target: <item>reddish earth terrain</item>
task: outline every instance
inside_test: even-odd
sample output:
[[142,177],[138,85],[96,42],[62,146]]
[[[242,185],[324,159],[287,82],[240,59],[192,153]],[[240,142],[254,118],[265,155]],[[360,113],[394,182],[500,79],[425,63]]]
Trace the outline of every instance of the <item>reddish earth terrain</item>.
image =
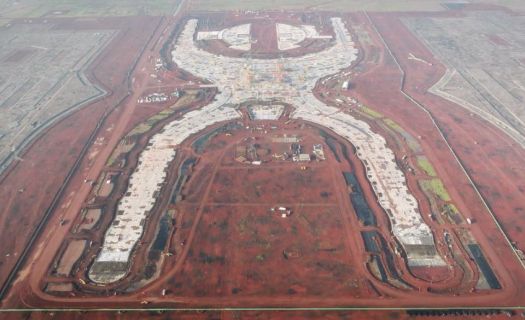
[[268,21],[259,21],[252,24],[251,28],[252,28],[251,34],[258,41],[252,45],[252,50],[255,52],[277,52],[277,36],[276,31],[275,24],[271,23],[268,23]]
[[[357,295],[375,295],[372,286],[367,290],[367,281],[361,282],[357,276],[359,267],[351,257],[356,245],[355,241],[344,236],[343,221],[356,218],[340,210],[342,198],[338,195],[340,184],[344,184],[341,173],[332,171],[331,166],[338,166],[333,156],[329,155],[326,161],[306,165],[307,170],[301,170],[301,163],[271,160],[259,166],[232,161],[235,157],[235,149],[251,143],[259,144],[261,153],[280,153],[283,149],[289,152],[289,144],[272,143],[270,137],[279,134],[300,134],[303,140],[301,144],[311,148],[311,143],[322,143],[322,139],[305,130],[272,131],[267,135],[240,131],[231,135],[219,136],[209,142],[210,150],[203,153],[184,191],[189,196],[182,201],[178,212],[187,217],[186,207],[195,207],[198,213],[192,223],[197,228],[188,234],[182,233],[181,238],[185,242],[184,250],[189,247],[185,262],[177,269],[167,270],[155,284],[147,290],[149,296],[164,287],[169,288],[170,295],[199,298],[222,298],[228,296],[239,299],[254,296],[281,296],[285,299],[313,295],[337,295],[343,293]],[[282,218],[279,213],[270,211],[278,206],[285,206],[293,212],[290,217]],[[182,259],[184,252],[174,257]],[[327,286],[333,289],[328,292],[324,291]]]
[[[40,292],[38,287],[32,286],[31,291],[20,291],[21,297],[26,305],[59,306],[66,302],[71,306],[103,306],[107,303],[134,306],[141,300],[159,306],[168,306],[175,301],[186,305],[203,304],[239,306],[285,306],[327,305],[336,306],[352,300],[357,305],[388,305],[392,303],[425,304],[431,299],[436,304],[451,305],[445,297],[419,293],[420,299],[415,303],[412,293],[396,290],[374,279],[359,261],[366,260],[359,232],[359,223],[348,200],[342,171],[350,171],[359,162],[351,155],[352,164],[335,160],[349,157],[338,147],[333,155],[325,144],[327,162],[311,163],[303,170],[300,163],[273,161],[257,166],[232,161],[237,155],[237,147],[251,143],[259,145],[262,155],[289,150],[286,146],[273,143],[268,138],[278,134],[301,135],[304,146],[324,142],[299,122],[286,129],[263,134],[244,130],[223,133],[207,143],[207,151],[198,156],[190,147],[198,137],[188,141],[181,147],[187,155],[201,157],[183,193],[188,195],[180,204],[168,207],[177,211],[177,228],[167,250],[173,254],[164,265],[160,277],[135,294],[119,294],[109,299],[78,292],[72,297],[55,297]],[[279,205],[288,206],[294,212],[289,218],[282,218],[270,209]],[[375,201],[360,167],[355,169],[368,198]],[[383,227],[379,229],[388,240],[388,224],[376,207],[375,211]],[[477,302],[494,297],[487,294],[472,296]],[[142,265],[141,254],[136,256],[134,264]],[[146,239],[152,239],[154,229],[146,232]],[[411,279],[407,273],[403,278],[417,284],[419,280]],[[158,296],[163,289],[167,290],[166,296]],[[403,262],[395,261],[401,271]],[[134,272],[144,272],[139,268],[133,267]],[[33,280],[39,280],[39,275],[32,275]],[[227,192],[241,189],[244,192]],[[289,203],[291,198],[298,203]],[[177,162],[182,163],[183,155]]]
[[[213,311],[145,311],[123,311],[118,313],[114,312],[91,311],[73,312],[28,312],[21,314],[6,314],[6,320],[16,320],[20,319],[33,320],[42,320],[51,318],[59,320],[68,319],[78,320],[87,318],[97,320],[103,320],[109,317],[125,320],[151,319],[160,320],[180,319],[187,320],[209,320],[222,319],[226,320],[241,319],[253,319],[257,320],[280,319],[286,320],[317,319],[371,319],[394,320],[405,320],[414,319],[416,318],[401,311],[307,311]],[[509,319],[505,314],[491,315],[489,319],[498,320]],[[459,319],[461,316],[439,316],[439,319]],[[470,319],[486,319],[488,316],[477,316]]]
[[[113,206],[125,190],[126,180],[136,162],[139,149],[130,152],[129,164],[117,170],[106,162],[124,135],[144,120],[166,108],[165,104],[138,105],[135,101],[145,93],[191,88],[188,75],[178,70],[159,70],[157,78],[150,77],[159,51],[176,21],[144,18],[140,30],[126,29],[134,21],[122,18],[99,20],[123,30],[94,65],[90,78],[113,90],[107,98],[83,109],[57,124],[29,148],[22,162],[17,162],[1,182],[0,203],[9,203],[0,215],[0,225],[31,233],[65,177],[99,120],[107,115],[77,169],[9,295],[1,306],[16,307],[120,307],[147,308],[208,306],[229,307],[320,307],[356,306],[371,307],[503,307],[523,304],[525,293],[519,284],[525,283],[525,271],[489,213],[491,209],[510,239],[523,246],[525,240],[518,222],[524,220],[523,198],[525,175],[522,161],[525,151],[493,126],[454,104],[426,92],[444,73],[445,69],[403,25],[399,15],[358,13],[347,16],[347,24],[358,41],[360,58],[350,69],[351,89],[342,92],[340,83],[319,84],[315,91],[325,102],[337,105],[335,97],[350,96],[401,126],[402,132],[392,129],[383,118],[373,118],[357,107],[345,108],[384,136],[407,177],[407,183],[425,213],[432,211],[432,200],[418,187],[418,182],[429,177],[416,168],[415,157],[425,154],[464,218],[473,218],[474,223],[439,221],[425,215],[422,219],[433,228],[439,253],[457,257],[445,259],[451,268],[410,269],[396,252],[396,244],[389,231],[389,221],[376,200],[361,163],[348,142],[339,140],[332,131],[289,119],[259,124],[244,118],[240,126],[216,133],[200,150],[195,146],[201,137],[225,125],[220,123],[184,141],[168,172],[167,185],[172,186],[181,175],[178,170],[185,159],[196,158],[180,194],[173,198],[166,187],[138,247],[128,279],[104,288],[85,283],[87,268],[111,219],[112,211],[102,213],[101,221],[88,236],[95,244],[74,267],[72,276],[56,277],[50,270],[66,243],[79,237],[70,230],[83,221],[78,216],[94,192],[90,182],[99,180],[102,172],[120,172],[110,200]],[[275,159],[274,155],[289,151],[290,144],[275,143],[272,136],[299,134],[306,149],[318,143],[324,146],[326,160],[304,164]],[[503,289],[496,290],[473,290],[479,272],[465,250],[465,234],[470,235],[480,246]],[[315,312],[212,311],[201,313],[175,313],[179,318],[306,318],[321,315]],[[348,196],[353,191],[345,182],[342,172],[353,172],[378,223],[374,226],[362,225]],[[361,236],[362,231],[375,231],[386,243],[378,258],[387,267],[389,281],[382,281],[370,271],[371,254],[367,253]],[[167,243],[153,259],[150,254],[161,216],[165,211],[172,218]],[[227,14],[209,14],[209,30],[256,18]],[[44,292],[47,282],[74,283],[74,290],[63,295]],[[255,33],[267,35],[254,51],[275,51],[274,37],[255,24]],[[2,240],[20,253],[28,238],[2,236]],[[366,317],[401,319],[410,318],[407,313],[378,311]],[[282,13],[272,15],[276,21],[311,21],[308,17]],[[326,318],[362,317],[362,312],[333,311],[322,315]],[[57,27],[89,27],[92,22],[61,20]],[[146,48],[129,80],[127,72],[145,43]],[[270,209],[281,205],[291,210],[291,216],[283,218]],[[160,129],[162,123],[140,137],[139,147],[143,149],[148,137]],[[193,108],[212,98],[213,89],[192,102]],[[0,276],[5,277],[16,259],[0,264]],[[257,157],[264,163],[251,165],[237,156],[245,150],[244,158]],[[221,43],[212,43],[207,49],[230,54]],[[408,59],[409,53],[430,62],[432,66]],[[448,248],[442,232],[451,231],[453,242]],[[163,319],[174,315],[150,311],[147,315]],[[124,318],[140,318],[144,313],[132,312],[118,316]],[[49,315],[35,312],[26,318],[39,319]],[[86,314],[58,314],[54,316],[80,318]],[[310,46],[293,54],[303,54],[312,50]],[[105,313],[89,313],[103,319]],[[181,111],[162,121],[179,117]],[[483,196],[472,187],[470,177]],[[77,141],[71,150],[67,141]],[[13,319],[27,316],[12,313]],[[332,138],[322,137],[321,130]],[[493,319],[506,317],[492,314]]]

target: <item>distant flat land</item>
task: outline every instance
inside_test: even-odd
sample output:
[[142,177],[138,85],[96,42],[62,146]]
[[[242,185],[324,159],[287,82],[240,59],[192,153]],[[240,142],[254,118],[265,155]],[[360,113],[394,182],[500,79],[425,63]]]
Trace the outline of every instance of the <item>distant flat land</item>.
[[520,0],[495,0],[481,1],[435,0],[401,0],[397,1],[387,0],[296,0],[269,0],[265,1],[253,0],[245,0],[241,1],[231,0],[193,0],[190,8],[197,10],[301,10],[316,10],[339,11],[380,11],[384,12],[409,11],[440,11],[445,10],[444,3],[483,3],[499,5],[507,7],[511,9],[521,10],[525,10],[525,2]]
[[[447,9],[446,4],[461,4],[465,3],[478,4],[482,3],[502,6],[517,10],[525,10],[525,1],[519,0],[411,0],[269,0],[265,1],[255,0],[188,0],[192,10],[209,10],[213,11],[234,10],[317,10],[350,12],[361,11],[399,12],[406,11],[442,11]],[[31,0],[22,1],[10,0],[0,0],[0,19],[7,18],[54,16],[124,16],[147,15],[155,16],[172,15],[177,7],[181,0],[115,0],[111,1],[95,0],[90,1],[70,0],[51,0],[47,1]]]
[[6,167],[15,156],[12,152],[25,146],[30,139],[76,107],[103,94],[103,90],[92,85],[84,74],[84,69],[112,37],[112,31],[102,30],[91,31],[54,29],[54,23],[33,24],[16,24],[0,30],[0,93],[0,112],[2,112],[2,121],[0,125],[0,172]]
[[407,25],[447,67],[447,73],[430,91],[456,103],[477,114],[499,127],[520,144],[525,145],[525,113],[522,108],[525,97],[525,62],[523,29],[525,25],[525,17],[521,15],[516,16],[501,12],[487,11],[479,11],[460,18],[409,18],[404,20]]
[[416,10],[431,11],[444,10],[439,1],[431,0],[386,1],[382,0],[336,0],[332,1],[320,0],[271,0],[267,1],[251,0],[238,1],[232,0],[193,0],[191,9],[202,10],[272,10],[281,9],[285,10],[289,9],[306,10],[310,9],[314,10],[333,10],[356,11],[364,10],[381,11],[408,11]]
[[124,16],[147,15],[157,16],[164,15],[170,15],[178,5],[181,0],[157,0],[153,1],[143,0],[114,0],[110,1],[100,0],[91,0],[87,1],[77,0],[49,0],[45,1],[35,0],[20,1],[8,0],[0,0],[0,7],[1,17],[17,18],[22,17],[63,16]]

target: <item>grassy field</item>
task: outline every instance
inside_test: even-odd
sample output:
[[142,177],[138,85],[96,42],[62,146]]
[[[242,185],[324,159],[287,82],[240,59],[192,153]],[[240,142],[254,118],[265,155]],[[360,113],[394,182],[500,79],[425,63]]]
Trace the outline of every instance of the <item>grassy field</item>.
[[387,125],[387,126],[394,130],[398,132],[402,132],[403,130],[400,125],[393,121],[393,120],[387,118],[382,121]]
[[437,178],[433,178],[435,179],[428,180],[424,180],[420,181],[421,186],[426,190],[427,190],[435,194],[444,201],[449,202],[451,199],[443,184],[441,180]]
[[435,170],[426,157],[422,156],[418,156],[417,159],[418,166],[428,175],[433,177],[437,175],[436,174]]
[[372,109],[365,106],[364,106],[359,110],[361,111],[367,115],[373,118],[381,118],[383,117],[382,114],[379,113]]
[[[193,0],[191,7],[195,10],[275,10],[283,9],[300,10],[352,11],[359,11],[363,10],[372,11],[394,12],[399,11],[438,11],[445,10],[441,3],[446,3],[448,0],[330,0],[268,0],[264,1],[256,0],[245,0],[241,1],[233,0]],[[480,2],[496,4],[522,10],[525,9],[525,1],[521,0],[471,0],[472,4]]]
[[[0,0],[0,18],[40,17],[56,11],[61,11],[56,16],[101,16],[172,15],[180,0],[43,0]],[[348,12],[365,10],[370,11],[396,12],[403,11],[440,11],[445,10],[442,4],[448,0],[268,0],[264,1],[256,0],[187,0],[192,10],[210,10],[214,11],[231,10],[314,10]],[[481,2],[495,4],[518,10],[525,10],[525,1],[521,0],[470,0],[474,3]]]
[[60,14],[54,14],[51,16],[124,16],[147,15],[171,15],[178,4],[180,0],[94,0],[28,0],[24,1],[6,0],[0,0],[0,13],[2,17],[16,18],[23,17],[39,17],[50,14],[55,11],[60,11]]

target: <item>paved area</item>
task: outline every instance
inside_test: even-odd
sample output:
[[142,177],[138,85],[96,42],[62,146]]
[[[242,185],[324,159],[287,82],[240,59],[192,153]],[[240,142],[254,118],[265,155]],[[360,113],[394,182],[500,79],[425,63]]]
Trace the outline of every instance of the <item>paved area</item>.
[[2,118],[0,125],[0,172],[6,168],[12,160],[19,159],[18,151],[40,132],[74,109],[105,93],[102,89],[95,86],[85,77],[84,70],[101,48],[111,39],[113,31],[78,31],[53,29],[52,24],[28,24],[16,24],[0,29],[0,111]]
[[[510,15],[502,11],[479,11],[468,13],[468,16],[459,18],[445,17],[434,18],[428,17],[405,18],[404,22],[427,46],[439,60],[445,63],[448,69],[443,78],[432,88],[431,92],[456,103],[487,120],[503,130],[520,144],[525,147],[525,109],[523,103],[525,99],[525,23],[525,16]],[[415,60],[414,63],[423,63]]]

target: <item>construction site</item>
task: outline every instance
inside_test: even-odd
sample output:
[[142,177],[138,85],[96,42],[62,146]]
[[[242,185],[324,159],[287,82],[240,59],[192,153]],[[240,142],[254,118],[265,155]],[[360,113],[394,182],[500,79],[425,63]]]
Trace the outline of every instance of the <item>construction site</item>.
[[[481,316],[505,317],[520,314],[525,300],[525,240],[519,221],[525,214],[520,206],[525,192],[519,120],[515,107],[497,115],[487,107],[471,108],[487,95],[447,90],[458,73],[465,82],[474,71],[457,67],[451,48],[444,50],[437,34],[445,38],[444,21],[467,16],[473,27],[494,7],[465,7],[432,13],[240,12],[181,12],[173,18],[145,18],[149,26],[129,36],[126,18],[60,22],[60,28],[102,29],[84,44],[113,57],[135,44],[137,52],[125,62],[78,63],[84,75],[85,99],[96,99],[89,107],[62,107],[68,116],[47,130],[46,134],[5,166],[1,181],[0,200],[7,204],[0,221],[8,224],[18,212],[45,212],[45,217],[25,213],[18,224],[35,237],[7,240],[17,245],[1,248],[2,308],[167,308],[325,308],[345,306],[373,308],[407,308],[403,316],[417,316],[421,307],[432,315],[453,316],[452,310],[479,312]],[[28,180],[47,176],[31,164],[40,163],[50,166],[47,175],[61,168],[40,151],[59,142],[71,132],[81,146],[61,161],[72,169],[46,184],[50,194],[60,189],[50,205],[38,191],[46,185],[31,185]],[[105,74],[107,63],[122,66],[119,80]],[[83,123],[85,131],[77,128],[88,109],[100,117]],[[508,39],[519,41],[517,32],[506,24]],[[118,91],[106,79],[126,85]],[[88,55],[83,58],[94,62],[101,57]],[[40,199],[22,205],[25,198]],[[494,46],[494,35],[486,38]]]

